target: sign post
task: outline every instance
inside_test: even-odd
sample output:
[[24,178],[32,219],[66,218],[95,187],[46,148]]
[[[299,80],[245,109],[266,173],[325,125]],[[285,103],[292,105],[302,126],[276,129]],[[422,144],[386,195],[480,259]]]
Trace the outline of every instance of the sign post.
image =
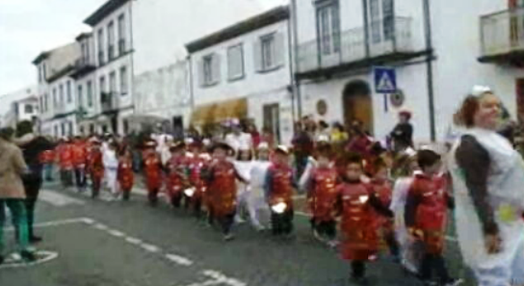
[[396,75],[395,69],[391,67],[373,67],[374,74],[375,92],[384,95],[384,109],[387,113],[389,108],[388,105],[388,94],[392,94],[397,92],[397,88]]

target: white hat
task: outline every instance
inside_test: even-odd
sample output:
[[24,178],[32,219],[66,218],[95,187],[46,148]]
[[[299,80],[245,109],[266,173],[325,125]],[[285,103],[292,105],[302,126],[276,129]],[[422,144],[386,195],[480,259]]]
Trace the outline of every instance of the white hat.
[[329,141],[329,136],[324,134],[320,135],[319,135],[317,139],[317,142],[329,142],[330,140]]
[[258,150],[265,150],[269,149],[269,144],[266,142],[260,142],[257,147]]
[[487,86],[475,85],[472,89],[470,94],[473,96],[478,97],[486,93],[488,93],[492,92],[492,90],[491,88]]

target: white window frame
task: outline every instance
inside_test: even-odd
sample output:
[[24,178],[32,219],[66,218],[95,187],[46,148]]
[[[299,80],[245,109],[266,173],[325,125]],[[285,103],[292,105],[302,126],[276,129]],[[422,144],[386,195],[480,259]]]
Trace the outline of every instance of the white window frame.
[[263,71],[267,71],[273,69],[276,65],[276,42],[275,33],[271,33],[260,37],[261,55],[261,67]]
[[340,25],[339,6],[338,1],[326,1],[318,4],[317,3],[316,12],[318,35],[318,42],[321,54],[325,55],[329,55],[341,52],[340,51]]
[[116,56],[115,45],[115,28],[114,21],[110,21],[108,24],[107,29],[107,38],[108,44],[107,42],[108,54],[108,61],[114,60]]
[[213,84],[214,83],[213,72],[213,56],[212,54],[210,55],[204,56],[202,61],[203,69],[203,74],[202,72],[203,78],[203,83],[205,86],[209,86]]
[[[243,79],[245,75],[244,60],[244,53],[243,44],[241,43],[236,45],[230,46],[227,51],[228,61],[228,77],[229,81],[234,81],[238,80]],[[238,67],[239,70],[235,73],[235,67]]]
[[87,81],[86,85],[86,89],[87,105],[88,107],[92,107],[93,105],[93,86],[92,81]]
[[126,25],[125,21],[126,17],[125,18],[125,13],[121,13],[123,14],[120,14],[117,21],[118,23],[118,43],[119,55],[123,55],[125,53],[126,49]]
[[117,86],[116,71],[111,71],[109,75],[109,91],[112,95],[116,95],[117,93]]
[[72,101],[73,94],[72,93],[72,85],[70,80],[69,79],[66,83],[66,91],[67,103],[71,103]]
[[120,69],[120,91],[122,96],[127,95],[129,91],[129,83],[128,79],[127,66],[122,66]]
[[83,88],[82,84],[78,84],[77,89],[78,105],[81,109],[82,108],[84,104],[83,95]]

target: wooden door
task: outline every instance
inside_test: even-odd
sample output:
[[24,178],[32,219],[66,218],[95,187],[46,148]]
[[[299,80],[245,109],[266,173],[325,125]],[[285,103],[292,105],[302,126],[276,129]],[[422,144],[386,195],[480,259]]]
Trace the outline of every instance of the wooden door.
[[280,123],[279,104],[277,103],[275,104],[264,105],[263,109],[263,113],[264,127],[271,131],[274,137],[277,142],[280,142]]

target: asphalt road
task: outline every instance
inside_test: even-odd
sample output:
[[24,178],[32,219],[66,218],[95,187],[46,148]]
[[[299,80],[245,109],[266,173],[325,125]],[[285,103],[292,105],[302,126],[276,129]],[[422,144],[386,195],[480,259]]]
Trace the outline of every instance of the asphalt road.
[[[309,231],[308,218],[300,215],[295,217],[296,239],[292,241],[276,240],[266,233],[257,233],[246,224],[235,226],[236,240],[224,243],[219,232],[207,227],[181,210],[174,211],[166,204],[161,204],[156,208],[149,207],[143,195],[134,195],[131,202],[99,200],[95,201],[72,190],[63,190],[57,185],[45,185],[37,212],[39,227],[37,232],[44,237],[44,242],[37,245],[38,249],[57,253],[59,257],[36,265],[23,265],[19,267],[0,267],[0,285],[19,286],[169,286],[205,286],[209,285],[228,286],[331,286],[354,285],[349,280],[349,264],[339,258],[335,251],[321,245],[312,239]],[[399,267],[385,255],[379,261],[368,265],[369,285],[400,286],[420,285],[417,281],[403,274]],[[459,256],[456,242],[449,241],[446,258],[453,275],[463,278],[467,276]],[[10,239],[7,246],[13,251],[13,243]],[[12,238],[12,232],[8,232],[7,237]],[[463,285],[475,285],[470,282]]]

